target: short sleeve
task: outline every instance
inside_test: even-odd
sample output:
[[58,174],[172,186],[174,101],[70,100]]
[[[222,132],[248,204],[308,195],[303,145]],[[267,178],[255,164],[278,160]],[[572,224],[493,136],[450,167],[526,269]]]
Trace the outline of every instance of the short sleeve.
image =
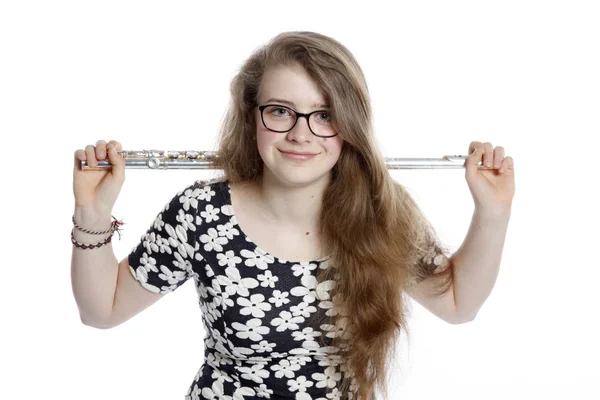
[[175,290],[186,282],[194,273],[195,254],[197,233],[197,209],[198,181],[176,194],[164,207],[158,214],[150,227],[130,253],[128,259],[132,276],[146,289],[155,293],[167,293]]
[[418,281],[420,281],[432,274],[441,272],[446,269],[449,264],[449,260],[442,249],[434,243],[430,243],[420,261],[418,268]]

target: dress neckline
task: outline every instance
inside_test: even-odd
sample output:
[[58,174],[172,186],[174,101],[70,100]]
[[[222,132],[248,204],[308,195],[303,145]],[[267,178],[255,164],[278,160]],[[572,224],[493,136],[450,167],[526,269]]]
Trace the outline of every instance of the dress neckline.
[[225,185],[227,196],[226,201],[230,207],[232,221],[240,233],[240,235],[243,239],[243,240],[247,241],[255,246],[257,251],[267,258],[271,259],[278,263],[285,264],[307,264],[311,263],[318,264],[330,258],[330,255],[327,255],[318,259],[309,261],[292,261],[283,259],[271,254],[257,245],[255,241],[246,234],[238,223],[234,208],[232,199],[230,182],[226,179],[223,183]]

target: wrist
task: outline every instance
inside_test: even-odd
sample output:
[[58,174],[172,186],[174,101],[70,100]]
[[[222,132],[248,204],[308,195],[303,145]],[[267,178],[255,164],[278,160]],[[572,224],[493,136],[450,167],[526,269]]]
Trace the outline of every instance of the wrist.
[[76,208],[73,214],[73,219],[76,224],[88,230],[95,231],[95,230],[102,231],[107,230],[111,228],[112,221],[112,217],[110,213],[108,214],[100,213],[94,210],[85,209],[81,208]]
[[504,221],[508,222],[510,218],[511,212],[510,208],[507,209],[503,208],[495,208],[491,209],[487,208],[476,207],[474,212],[474,216],[484,220],[496,222],[500,222]]

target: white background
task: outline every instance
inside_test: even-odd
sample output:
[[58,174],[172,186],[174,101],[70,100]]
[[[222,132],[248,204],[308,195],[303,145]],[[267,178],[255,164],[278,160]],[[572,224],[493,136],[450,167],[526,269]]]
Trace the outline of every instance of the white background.
[[[398,368],[390,385],[391,399],[465,399],[600,398],[600,364],[598,222],[598,136],[600,132],[600,13],[594,1],[476,1],[360,2],[191,2],[123,1],[71,1],[5,1],[0,7],[0,131],[3,145],[2,188],[2,332],[0,397],[6,399],[181,399],[203,361],[201,316],[193,283],[188,283],[128,322],[112,330],[98,330],[82,325],[72,293],[70,278],[73,151],[100,140],[119,140],[125,149],[211,150],[228,100],[230,80],[250,52],[283,30],[313,30],[336,38],[352,51],[365,71],[372,99],[377,138],[386,157],[440,157],[447,154],[466,154],[472,140],[501,145],[515,161],[516,193],[498,282],[476,319],[469,324],[449,325],[415,304],[411,320],[412,340],[397,353]],[[462,170],[392,171],[394,178],[409,188],[448,246],[457,250],[466,235],[474,207]],[[209,171],[167,171],[129,170],[113,214],[126,222],[123,239],[112,242],[117,259],[124,259],[171,196],[194,180],[212,176]]]

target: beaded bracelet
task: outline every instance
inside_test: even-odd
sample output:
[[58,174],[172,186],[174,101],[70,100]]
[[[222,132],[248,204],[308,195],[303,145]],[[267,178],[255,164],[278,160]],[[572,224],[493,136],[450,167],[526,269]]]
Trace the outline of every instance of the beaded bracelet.
[[111,232],[111,235],[107,238],[104,241],[93,244],[86,244],[80,243],[76,241],[73,234],[73,229],[71,232],[71,240],[73,244],[74,245],[79,248],[86,249],[91,249],[98,248],[111,242],[111,240],[113,235]]

